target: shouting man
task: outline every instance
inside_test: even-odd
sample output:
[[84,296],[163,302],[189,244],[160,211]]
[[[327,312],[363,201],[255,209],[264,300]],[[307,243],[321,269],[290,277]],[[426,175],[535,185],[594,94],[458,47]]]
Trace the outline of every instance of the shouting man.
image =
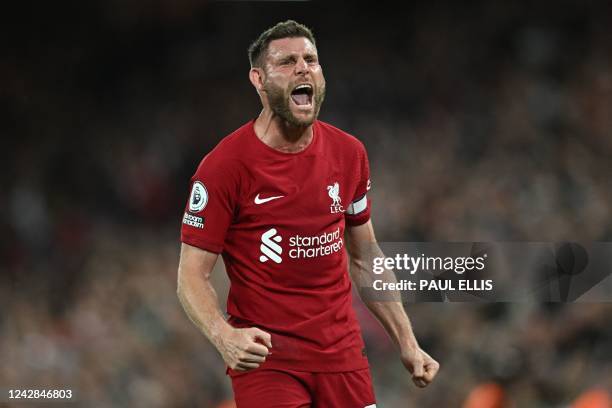
[[[377,247],[370,215],[370,202],[367,196],[370,185],[369,165],[364,145],[351,135],[317,119],[325,94],[325,81],[313,35],[307,27],[290,20],[278,24],[262,33],[249,49],[250,68],[249,79],[261,98],[263,109],[257,118],[247,123],[222,140],[201,162],[191,181],[191,194],[183,218],[181,255],[178,278],[178,295],[189,317],[218,350],[228,367],[238,408],[261,407],[375,407],[375,398],[363,341],[352,305],[351,277],[359,289],[369,278],[370,270],[365,248]],[[417,386],[423,387],[432,381],[440,365],[419,347],[401,301],[372,301],[362,297],[367,306],[382,324],[399,349],[401,358]],[[224,318],[209,278],[218,254],[222,255],[231,284],[227,305],[228,321]]]

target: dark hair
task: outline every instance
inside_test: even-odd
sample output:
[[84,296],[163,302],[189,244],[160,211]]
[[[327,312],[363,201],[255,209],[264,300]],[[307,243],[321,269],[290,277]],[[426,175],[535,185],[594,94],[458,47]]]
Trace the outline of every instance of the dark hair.
[[311,30],[307,27],[293,20],[286,20],[288,21],[281,22],[263,32],[248,48],[248,54],[251,67],[262,67],[262,57],[267,51],[268,46],[271,41],[285,38],[304,37],[311,41],[313,45],[317,46]]

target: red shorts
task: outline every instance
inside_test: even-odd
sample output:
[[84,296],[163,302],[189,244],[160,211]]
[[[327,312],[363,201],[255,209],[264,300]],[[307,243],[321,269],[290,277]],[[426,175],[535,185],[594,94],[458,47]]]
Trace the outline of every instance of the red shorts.
[[375,408],[375,400],[369,368],[361,370],[335,373],[319,373],[269,369],[258,369],[249,372],[231,375],[232,383],[237,408],[339,408]]

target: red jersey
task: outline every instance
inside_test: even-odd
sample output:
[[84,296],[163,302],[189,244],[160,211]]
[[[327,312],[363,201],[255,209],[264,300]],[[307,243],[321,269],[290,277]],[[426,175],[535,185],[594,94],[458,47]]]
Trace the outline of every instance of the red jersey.
[[256,136],[252,120],[225,138],[203,159],[191,180],[191,194],[184,214],[181,237],[182,242],[222,255],[231,284],[227,304],[230,324],[236,327],[258,327],[271,334],[273,347],[263,367],[320,372],[351,371],[368,367],[360,331],[352,306],[351,285],[344,239],[345,225],[361,225],[370,219],[370,205],[365,193],[369,188],[369,166],[364,145],[352,136],[324,122],[315,121],[313,125],[313,139],[307,148],[297,153],[284,153],[267,146]]

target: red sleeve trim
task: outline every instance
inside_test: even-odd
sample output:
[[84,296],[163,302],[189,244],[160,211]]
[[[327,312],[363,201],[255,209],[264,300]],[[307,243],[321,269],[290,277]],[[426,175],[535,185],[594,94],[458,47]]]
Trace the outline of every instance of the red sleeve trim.
[[205,239],[203,239],[193,234],[185,233],[181,233],[181,242],[213,253],[220,254],[223,250],[223,244],[214,243]]

